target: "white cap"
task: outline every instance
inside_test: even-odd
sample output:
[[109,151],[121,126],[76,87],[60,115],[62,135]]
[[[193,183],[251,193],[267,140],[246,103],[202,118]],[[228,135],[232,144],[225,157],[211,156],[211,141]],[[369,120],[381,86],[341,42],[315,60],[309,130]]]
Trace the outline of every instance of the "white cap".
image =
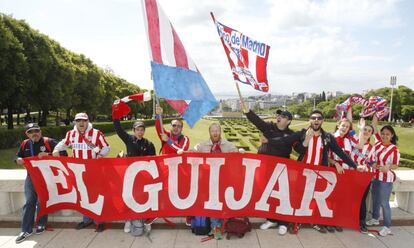
[[77,113],[75,116],[74,120],[76,121],[77,120],[87,120],[89,119],[87,114],[85,113]]

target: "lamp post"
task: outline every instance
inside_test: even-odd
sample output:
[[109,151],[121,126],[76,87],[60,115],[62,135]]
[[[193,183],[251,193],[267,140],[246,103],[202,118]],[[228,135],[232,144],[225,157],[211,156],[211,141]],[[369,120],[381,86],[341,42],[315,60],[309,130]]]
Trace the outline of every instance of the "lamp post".
[[391,76],[390,80],[391,90],[390,108],[389,119],[388,117],[388,122],[391,122],[392,118],[392,111],[393,95],[393,91],[394,87],[396,84],[396,76]]

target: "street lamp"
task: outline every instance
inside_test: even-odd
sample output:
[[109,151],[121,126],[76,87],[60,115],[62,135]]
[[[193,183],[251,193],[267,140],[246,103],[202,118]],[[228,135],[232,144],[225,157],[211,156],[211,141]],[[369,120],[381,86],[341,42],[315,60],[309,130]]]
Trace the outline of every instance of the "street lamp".
[[394,87],[396,84],[396,76],[391,76],[390,80],[391,90],[391,94],[390,107],[390,111],[389,115],[388,122],[391,122],[392,115],[392,111],[393,95],[393,91]]

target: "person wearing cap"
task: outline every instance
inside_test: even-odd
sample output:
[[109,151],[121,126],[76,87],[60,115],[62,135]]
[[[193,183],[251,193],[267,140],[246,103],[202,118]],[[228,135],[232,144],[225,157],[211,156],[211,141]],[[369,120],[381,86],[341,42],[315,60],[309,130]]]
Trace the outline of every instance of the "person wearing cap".
[[[20,145],[17,153],[15,162],[19,165],[23,166],[24,162],[23,158],[35,156],[42,158],[45,156],[50,155],[57,144],[57,140],[43,136],[40,127],[35,123],[30,123],[25,126],[25,133],[28,139],[24,140]],[[16,243],[20,243],[33,234],[33,228],[36,207],[39,211],[38,198],[29,173],[25,179],[24,190],[26,201],[22,213],[22,228],[21,232],[16,239]],[[48,217],[46,214],[40,218],[34,233],[39,234],[44,233]],[[67,156],[67,152],[62,152],[60,155]]]
[[[126,147],[127,151],[127,157],[147,156],[151,156],[156,155],[155,148],[152,142],[144,138],[145,130],[145,124],[139,121],[135,122],[132,127],[133,135],[128,134],[122,127],[119,119],[114,119],[113,121],[115,129],[117,134],[124,143]],[[130,220],[126,221],[124,228],[124,232],[130,233],[134,236],[139,236],[143,234],[144,222],[143,218],[138,220]],[[147,231],[151,229],[147,225]],[[141,227],[143,228],[136,228]]]
[[[329,166],[329,157],[331,154],[335,154],[345,163],[356,170],[357,166],[350,156],[347,155],[338,144],[334,136],[322,129],[322,126],[324,119],[323,113],[318,110],[313,110],[309,117],[309,126],[289,136],[283,137],[276,137],[268,140],[269,144],[277,146],[290,146],[293,144],[299,144],[300,148],[298,160],[308,165],[319,166]],[[321,233],[328,233],[326,227],[321,225],[313,225],[314,229]],[[295,231],[298,231],[298,225],[295,225]],[[319,149],[314,149],[314,147],[322,147]]]
[[[85,113],[77,113],[74,118],[75,124],[74,128],[66,133],[65,138],[57,144],[53,152],[53,156],[59,156],[59,151],[65,151],[69,148],[73,149],[72,150],[73,158],[88,159],[94,159],[101,158],[107,156],[110,150],[110,147],[104,136],[102,132],[92,127],[92,125],[89,121],[88,115]],[[83,216],[83,221],[79,223],[76,227],[77,231],[78,230],[85,228],[93,224],[95,222],[92,219],[86,216]],[[104,231],[105,227],[103,223],[97,223],[97,232],[101,232]]]
[[[292,147],[298,149],[296,145],[284,146],[277,146],[268,144],[268,140],[277,137],[283,137],[288,136],[294,133],[289,127],[292,120],[292,114],[288,111],[276,110],[276,123],[263,121],[258,115],[251,110],[247,109],[243,101],[242,102],[242,108],[244,113],[249,121],[257,127],[263,134],[262,141],[260,146],[258,150],[258,154],[264,154],[287,158],[289,158],[292,151]],[[285,235],[287,232],[288,222],[272,219],[267,219],[259,228],[263,230],[266,230],[279,224],[279,229],[278,231],[280,235]]]

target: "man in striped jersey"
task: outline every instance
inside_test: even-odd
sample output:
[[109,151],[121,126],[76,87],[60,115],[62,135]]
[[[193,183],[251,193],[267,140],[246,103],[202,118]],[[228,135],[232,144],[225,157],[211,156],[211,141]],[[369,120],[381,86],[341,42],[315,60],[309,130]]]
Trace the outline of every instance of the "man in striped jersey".
[[[337,143],[333,135],[324,131],[322,128],[324,118],[322,112],[318,110],[314,110],[310,115],[309,120],[309,127],[288,136],[269,139],[269,144],[279,146],[291,146],[296,143],[302,145],[304,149],[298,149],[302,151],[299,155],[298,160],[310,165],[321,166],[329,166],[329,160],[328,162],[330,152],[335,154],[350,167],[357,168],[357,166],[353,160],[345,153]],[[314,229],[322,233],[327,233],[327,229],[323,226],[318,225],[314,225]]]
[[[67,132],[65,138],[57,144],[53,152],[53,156],[59,156],[59,151],[64,151],[68,148],[72,148],[72,153],[74,158],[87,159],[95,159],[104,157],[108,155],[110,148],[102,132],[98,130],[93,128],[86,113],[77,113],[74,120],[75,124],[74,129]],[[76,227],[77,231],[78,230],[85,228],[93,224],[94,220],[86,216],[83,216],[83,221],[79,223]],[[102,232],[104,229],[104,223],[97,223],[97,232]]]
[[[160,154],[182,154],[183,151],[187,151],[189,149],[190,141],[188,137],[182,134],[183,124],[181,120],[176,119],[171,122],[171,127],[170,131],[165,130],[161,125],[161,118],[163,113],[163,109],[158,105],[156,105],[156,120],[155,125],[157,133],[161,141],[161,149]],[[148,225],[150,225],[158,218],[153,218],[145,220],[146,227],[148,230]],[[191,217],[187,216],[186,219],[186,225],[191,227]],[[163,219],[166,220],[168,224],[168,219]]]

